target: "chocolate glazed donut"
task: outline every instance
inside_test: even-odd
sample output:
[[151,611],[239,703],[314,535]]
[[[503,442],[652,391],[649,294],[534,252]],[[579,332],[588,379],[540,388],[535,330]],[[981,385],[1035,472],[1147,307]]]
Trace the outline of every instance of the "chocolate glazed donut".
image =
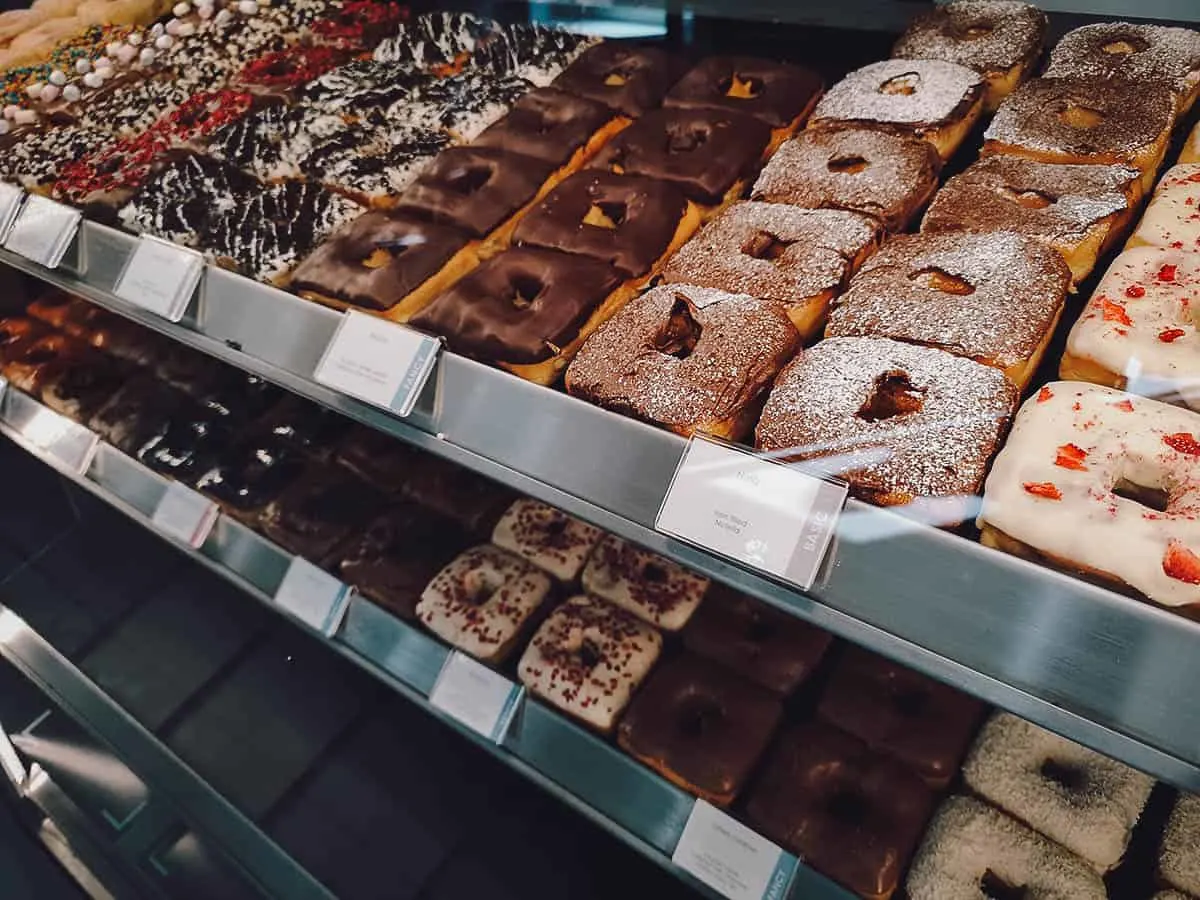
[[610,41],[589,48],[555,80],[554,87],[584,97],[596,100],[631,117],[637,117],[660,105],[664,96],[684,67],[680,60],[659,48],[631,46],[622,42]]
[[744,56],[711,56],[702,61],[684,76],[668,94],[664,102],[664,107],[714,109],[747,114],[766,123],[774,129],[790,128],[800,125],[811,110],[823,88],[823,82],[818,74],[803,67]]

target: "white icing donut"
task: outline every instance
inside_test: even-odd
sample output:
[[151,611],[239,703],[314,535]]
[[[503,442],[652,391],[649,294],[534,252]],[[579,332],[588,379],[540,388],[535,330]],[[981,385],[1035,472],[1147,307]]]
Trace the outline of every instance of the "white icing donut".
[[906,884],[908,900],[982,900],[997,894],[984,888],[989,878],[1002,882],[1028,900],[1106,900],[1107,892],[1099,875],[1071,853],[985,803],[971,797],[954,796],[944,803],[933,820],[910,869]]
[[[1107,388],[1078,382],[1053,382],[1027,401],[1017,415],[1009,440],[996,459],[987,480],[979,522],[1065,564],[1129,586],[1163,606],[1179,608],[1200,604],[1200,429],[1200,414]],[[1167,493],[1165,509],[1159,510],[1163,497],[1146,497],[1150,506],[1129,497],[1138,487]]]
[[708,587],[708,579],[693,573],[671,561],[608,534],[597,545],[583,572],[582,585],[586,591],[608,600],[662,629],[673,632],[682,629],[698,606]]
[[999,712],[984,726],[963,767],[964,781],[972,790],[1092,864],[1100,874],[1108,871],[1119,863],[1155,781],[1151,777],[1006,712]]
[[437,574],[424,590],[416,607],[417,616],[423,624],[449,644],[486,662],[501,663],[512,650],[524,627],[548,596],[553,585],[549,576],[527,561],[491,545],[481,545],[462,553]]
[[1129,240],[1127,247],[1147,245],[1179,249],[1194,252],[1200,250],[1200,164],[1175,165],[1164,174],[1137,228]]
[[1073,378],[1084,378],[1168,401],[1180,397],[1191,406],[1200,406],[1200,255],[1156,247],[1139,247],[1124,251],[1112,263],[1068,337],[1062,375]]
[[1193,895],[1200,895],[1200,795],[1181,792],[1169,819],[1160,845],[1158,872],[1164,881],[1174,887]]
[[567,582],[577,578],[593,549],[604,533],[600,529],[573,518],[553,507],[532,499],[524,498],[514,502],[497,524],[492,535],[492,543],[523,557],[562,581]]
[[518,671],[521,681],[536,695],[603,732],[609,732],[658,657],[662,647],[662,637],[656,630],[629,613],[595,597],[576,596],[559,607],[540,627],[520,660]]

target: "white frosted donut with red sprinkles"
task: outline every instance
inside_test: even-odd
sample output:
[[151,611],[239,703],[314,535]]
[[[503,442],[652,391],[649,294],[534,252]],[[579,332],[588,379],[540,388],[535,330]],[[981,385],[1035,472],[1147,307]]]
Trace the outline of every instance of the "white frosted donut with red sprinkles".
[[1140,222],[1128,241],[1127,247],[1154,246],[1193,252],[1200,251],[1200,164],[1175,165],[1163,175]]
[[1075,382],[1053,382],[1029,399],[1018,413],[1008,441],[987,478],[979,521],[983,543],[1091,576],[1119,589],[1129,589],[1166,607],[1189,613],[1200,609],[1200,414],[1107,388]]
[[1069,335],[1058,373],[1065,379],[1088,381],[1171,402],[1182,401],[1193,408],[1200,408],[1200,255],[1158,247],[1140,247],[1124,251],[1113,261]]

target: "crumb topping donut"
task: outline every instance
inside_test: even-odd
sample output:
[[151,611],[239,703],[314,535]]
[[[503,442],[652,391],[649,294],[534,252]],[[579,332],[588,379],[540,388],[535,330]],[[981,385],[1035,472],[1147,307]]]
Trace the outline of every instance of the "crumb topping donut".
[[604,533],[600,529],[572,517],[551,506],[529,498],[522,498],[513,503],[497,523],[492,535],[492,542],[503,549],[516,553],[563,582],[573,582],[580,574],[588,557]]
[[532,617],[550,595],[552,584],[550,577],[534,565],[511,553],[490,545],[480,545],[462,553],[437,574],[424,590],[416,607],[417,618],[434,633],[452,646],[488,663],[502,663],[512,651]]
[[893,57],[907,59],[937,59],[960,64],[983,74],[989,81],[987,104],[990,110],[1020,82],[1038,58],[1048,25],[1047,15],[1032,4],[1010,0],[954,0],[920,15],[913,20],[893,48]]
[[1118,239],[1140,196],[1140,171],[1124,165],[1069,165],[1040,162],[1019,157],[993,156],[980,159],[960,174],[948,180],[938,192],[923,221],[921,230],[929,232],[957,230],[1012,231],[1040,241],[1059,251],[1067,261],[1076,284],[1090,274],[1098,255]]
[[1193,253],[1157,247],[1135,247],[1118,255],[1098,284],[1085,309],[1069,333],[1059,372],[1064,379],[1087,381],[1200,409],[1200,332],[1196,316],[1200,313],[1200,263]]
[[985,544],[1046,560],[1062,568],[1084,574],[1121,589],[1131,589],[1163,606],[1188,613],[1200,607],[1200,423],[1197,413],[1107,388],[1075,382],[1051,382],[1023,405],[1005,447],[998,456],[988,478],[979,522]]
[[1158,82],[1167,84],[1177,95],[1181,111],[1190,107],[1200,86],[1200,33],[1192,29],[1125,22],[1106,22],[1086,25],[1069,32],[1060,39],[1051,52],[1045,73],[1046,77],[1121,79],[1133,82]]
[[570,395],[688,436],[698,431],[735,441],[748,433],[759,410],[761,398],[780,369],[800,346],[799,336],[779,305],[752,297],[685,285],[664,285],[635,298],[587,340],[566,373],[566,388]]
[[1122,859],[1133,828],[1139,818],[1155,780],[1115,760],[1063,738],[1007,712],[997,712],[985,726],[962,769],[965,782],[974,791],[1091,863],[1102,874],[1116,866]]
[[913,774],[889,757],[874,753],[858,739],[816,720],[790,728],[775,747],[747,805],[749,822],[811,865],[863,898],[888,898],[894,893],[934,805],[933,793]]
[[983,80],[977,72],[952,62],[922,59],[918,60],[886,60],[870,64],[851,73],[830,88],[814,110],[808,126],[816,128],[850,125],[914,134],[928,140],[936,146],[943,160],[948,159],[977,119],[982,109]]
[[770,394],[756,430],[757,448],[784,452],[792,461],[838,455],[837,475],[848,480],[856,497],[880,505],[904,505],[919,497],[950,497],[976,494],[1018,402],[1018,392],[999,370],[932,348],[873,338],[832,338],[807,349],[783,370]]
[[868,215],[880,220],[887,231],[901,232],[937,189],[942,160],[930,143],[912,136],[859,128],[834,130],[806,130],[782,145],[766,164],[753,187],[750,199],[814,209],[839,209]]
[[606,535],[596,547],[583,572],[582,583],[585,590],[633,613],[651,624],[668,632],[681,630],[700,603],[709,585],[708,579],[693,573],[674,562],[628,543],[612,535]]
[[939,348],[1000,369],[1020,388],[1029,382],[1061,314],[1072,275],[1060,254],[1035,240],[1010,232],[948,232],[896,236],[854,276],[847,291],[835,302],[825,334],[830,337],[864,336],[885,337]]
[[1166,883],[1190,894],[1200,894],[1200,795],[1180,792],[1164,831],[1159,851],[1158,874]]
[[611,732],[624,709],[657,660],[663,646],[660,633],[636,617],[602,600],[587,596],[575,596],[555,609],[534,635],[518,666],[518,676],[528,689],[554,706],[604,733]]
[[749,295],[780,304],[804,339],[810,337],[819,329],[831,300],[877,245],[879,230],[873,220],[842,210],[809,210],[782,204],[742,201],[728,208],[690,240],[663,267],[663,280],[673,284],[686,284]]
[[1200,250],[1200,164],[1175,165],[1163,175],[1141,220],[1126,246],[1131,247],[1146,245],[1196,252]]
[[792,129],[802,124],[823,89],[823,82],[817,73],[799,66],[745,56],[709,56],[687,72],[668,93],[664,101],[666,107],[718,109],[749,114],[775,129]]
[[969,796],[953,796],[946,800],[931,823],[910,870],[905,885],[909,900],[945,900],[949,898],[983,898],[1012,895],[1032,900],[1106,900],[1108,893],[1101,877],[1078,857],[984,802]]
[[783,715],[780,700],[764,689],[733,674],[704,659],[682,653],[656,670],[631,704],[618,729],[618,743],[627,752],[675,784],[717,806],[727,806],[733,803]]
[[619,41],[610,41],[588,48],[552,82],[555,87],[573,94],[598,101],[628,116],[636,118],[661,105],[664,96],[684,69],[679,59],[656,47],[642,47]]

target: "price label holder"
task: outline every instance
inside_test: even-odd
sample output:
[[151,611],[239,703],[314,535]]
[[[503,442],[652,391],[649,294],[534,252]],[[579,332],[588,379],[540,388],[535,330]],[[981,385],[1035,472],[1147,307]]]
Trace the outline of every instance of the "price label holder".
[[352,310],[345,313],[314,373],[315,381],[388,410],[402,417],[410,414],[436,362],[441,340],[385,320]]
[[218,509],[215,503],[193,490],[177,482],[171,481],[152,515],[152,523],[161,531],[195,549],[204,544],[218,517]]
[[204,260],[201,254],[160,239],[143,235],[128,260],[114,288],[114,293],[123,300],[173,322],[178,322],[182,319],[204,272]]
[[0,241],[6,239],[20,209],[25,197],[24,192],[18,187],[8,183],[0,182]]
[[67,470],[82,475],[88,471],[99,446],[99,437],[84,426],[46,407],[28,395],[11,387],[6,379],[0,378],[0,420],[24,442],[44,456],[51,458]]
[[337,632],[351,600],[351,588],[333,576],[301,557],[294,556],[274,596],[275,602],[298,619],[328,637],[332,636]]
[[81,218],[80,211],[38,195],[31,195],[26,199],[4,241],[4,247],[34,262],[51,269],[57,268],[78,231]]
[[810,589],[820,572],[848,492],[847,484],[810,474],[727,444],[696,436],[689,443],[656,518],[656,529],[662,532],[717,553],[795,585],[802,590]]
[[672,861],[729,900],[785,900],[798,867],[798,860],[752,830],[703,800],[696,800],[672,857]]
[[429,694],[430,703],[456,720],[497,744],[502,742],[519,708],[524,691],[523,687],[510,681],[471,657],[453,650],[448,656]]

